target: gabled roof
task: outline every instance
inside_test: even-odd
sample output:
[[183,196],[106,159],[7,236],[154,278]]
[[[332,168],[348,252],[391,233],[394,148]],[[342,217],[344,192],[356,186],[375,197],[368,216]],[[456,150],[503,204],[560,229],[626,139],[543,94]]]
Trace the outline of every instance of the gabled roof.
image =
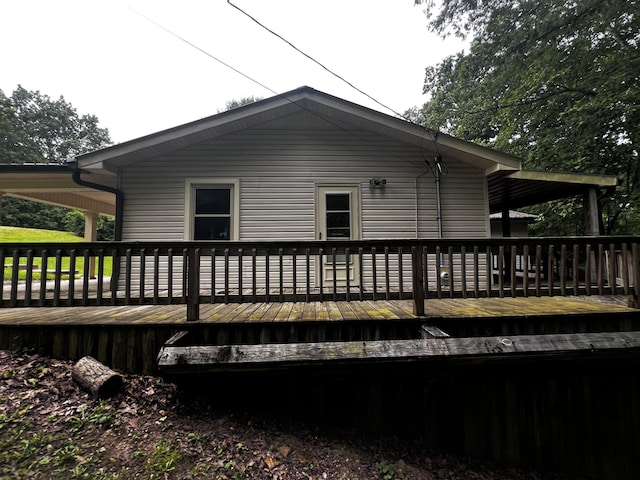
[[440,154],[445,157],[455,158],[483,169],[488,173],[503,170],[513,171],[521,169],[521,162],[519,158],[440,133],[427,130],[421,126],[350,102],[307,87],[302,87],[295,90],[196,121],[76,157],[78,167],[84,171],[99,170],[106,172],[114,172],[120,167],[161,154],[181,149],[300,111],[306,111],[331,122],[343,122],[418,146],[429,156]]

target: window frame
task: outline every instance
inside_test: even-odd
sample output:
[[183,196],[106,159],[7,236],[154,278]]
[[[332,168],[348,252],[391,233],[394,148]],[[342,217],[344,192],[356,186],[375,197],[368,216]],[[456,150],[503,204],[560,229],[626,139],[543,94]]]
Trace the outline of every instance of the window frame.
[[197,189],[226,188],[230,189],[230,236],[229,240],[207,240],[210,241],[235,241],[239,240],[239,223],[240,201],[240,183],[239,179],[229,178],[192,178],[185,181],[185,205],[184,228],[184,241],[194,241],[194,236],[196,208],[195,202]]

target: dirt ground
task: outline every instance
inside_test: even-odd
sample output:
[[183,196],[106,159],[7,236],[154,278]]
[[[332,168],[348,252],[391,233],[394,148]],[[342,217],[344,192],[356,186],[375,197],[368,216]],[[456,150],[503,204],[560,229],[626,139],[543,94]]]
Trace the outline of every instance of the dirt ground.
[[186,393],[173,384],[151,376],[125,375],[123,388],[116,396],[104,400],[95,399],[76,385],[71,376],[73,363],[39,356],[0,351],[0,479],[134,479],[340,479],[361,480],[516,479],[546,480],[560,477],[530,471],[502,468],[424,449],[418,444],[393,438],[374,437],[348,430],[322,427],[298,421],[277,419],[263,413],[217,408],[205,398]]

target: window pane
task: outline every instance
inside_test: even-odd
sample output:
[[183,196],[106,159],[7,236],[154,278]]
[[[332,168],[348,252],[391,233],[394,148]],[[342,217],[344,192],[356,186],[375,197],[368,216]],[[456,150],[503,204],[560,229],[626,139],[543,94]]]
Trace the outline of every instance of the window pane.
[[195,217],[194,240],[230,240],[230,217]]
[[349,194],[326,194],[326,211],[333,211],[337,210],[348,211],[350,210]]
[[326,218],[327,228],[349,228],[350,224],[350,217],[349,212],[327,212]]
[[231,198],[229,188],[213,188],[209,189],[199,188],[196,191],[196,215],[201,214],[230,214]]

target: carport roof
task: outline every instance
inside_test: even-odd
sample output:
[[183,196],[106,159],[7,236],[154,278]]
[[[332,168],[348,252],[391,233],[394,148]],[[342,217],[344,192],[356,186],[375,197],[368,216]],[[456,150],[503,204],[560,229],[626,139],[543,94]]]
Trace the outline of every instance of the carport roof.
[[[86,211],[91,211],[110,216],[115,216],[115,196],[110,193],[78,185],[72,180],[72,170],[70,166],[65,164],[24,164],[20,165],[6,164],[0,164],[0,194]],[[115,186],[115,178],[94,174],[89,176],[92,182],[112,187]]]

